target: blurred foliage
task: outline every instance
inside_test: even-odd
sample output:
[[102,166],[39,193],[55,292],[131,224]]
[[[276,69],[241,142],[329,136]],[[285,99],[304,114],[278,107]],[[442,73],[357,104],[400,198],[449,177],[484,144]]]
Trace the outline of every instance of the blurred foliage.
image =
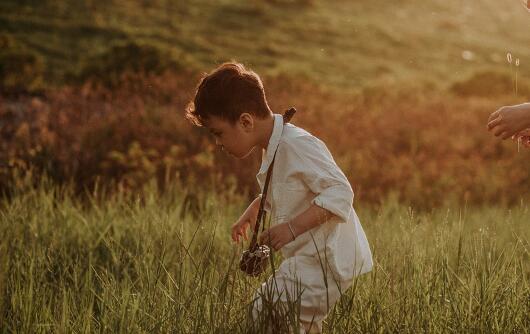
[[85,81],[100,82],[107,86],[112,87],[117,85],[122,79],[124,74],[131,73],[160,74],[167,70],[177,70],[181,69],[181,65],[167,52],[165,52],[154,46],[130,42],[122,45],[117,45],[112,47],[106,51],[87,60],[85,65],[81,71],[80,77],[81,81]]
[[[375,203],[393,195],[403,202],[421,206],[439,205],[449,201],[465,201],[471,203],[515,203],[528,196],[530,180],[527,166],[530,162],[528,152],[517,152],[517,143],[499,141],[484,129],[488,114],[502,104],[514,102],[512,95],[497,95],[493,97],[463,97],[430,89],[411,86],[373,86],[353,95],[326,90],[309,82],[282,76],[264,78],[268,98],[274,111],[280,112],[293,105],[299,110],[293,122],[318,136],[327,144],[334,157],[351,181],[357,200]],[[80,190],[93,187],[99,182],[117,185],[120,189],[139,191],[152,180],[156,180],[161,189],[176,181],[200,185],[229,184],[235,179],[241,192],[257,193],[255,176],[261,157],[257,151],[247,160],[234,160],[217,149],[205,129],[193,127],[183,117],[184,107],[192,96],[199,74],[166,72],[160,75],[131,74],[112,89],[89,83],[79,87],[69,87],[49,92],[43,97],[4,98],[0,104],[0,160],[8,163],[0,167],[0,186],[7,190],[12,184],[13,171],[47,172],[57,182],[74,181]]]
[[23,47],[9,34],[0,34],[0,91],[6,93],[20,93],[35,92],[43,89],[43,81],[44,63],[42,58]]
[[[530,44],[519,42],[526,39],[527,12],[518,5],[508,6],[496,0],[463,3],[455,0],[403,1],[399,8],[380,0],[370,2],[301,0],[203,1],[95,2],[91,0],[74,1],[0,1],[0,190],[15,186],[13,175],[45,172],[57,182],[75,181],[80,191],[103,182],[134,192],[155,179],[161,189],[175,180],[204,185],[237,181],[240,190],[256,191],[255,173],[260,161],[259,151],[246,161],[234,161],[217,150],[204,130],[191,127],[183,118],[183,108],[192,97],[200,72],[228,59],[243,61],[265,77],[267,95],[275,113],[294,105],[300,111],[293,121],[323,139],[353,184],[357,200],[377,202],[390,195],[402,201],[428,206],[454,200],[484,203],[499,201],[514,203],[528,195],[530,184],[527,152],[518,153],[516,143],[500,142],[484,130],[488,114],[502,105],[521,102],[530,97],[529,72]],[[521,64],[516,68],[505,63],[508,50]]]
[[[269,75],[285,72],[292,76],[300,75],[339,89],[358,89],[368,84],[380,83],[421,82],[435,83],[444,88],[481,70],[508,71],[506,52],[521,60],[520,77],[530,77],[530,67],[526,64],[530,56],[530,45],[527,41],[528,13],[517,1],[403,0],[398,6],[385,0],[358,1],[284,0],[169,1],[165,0],[137,1],[98,1],[90,0],[69,1],[49,0],[36,1],[2,0],[0,4],[0,32],[10,33],[33,53],[45,60],[47,85],[60,86],[67,79],[75,78],[92,59],[110,52],[113,47],[131,44],[154,47],[199,70],[207,69],[222,61],[236,59],[250,64],[259,73]],[[123,54],[134,54],[135,50],[123,49]],[[129,63],[130,59],[120,58]]]
[[517,94],[526,98],[530,97],[530,86],[527,79],[518,77],[517,80],[515,74],[509,75],[509,73],[489,71],[482,71],[474,74],[464,81],[454,83],[451,90],[457,94],[464,96],[479,96],[483,97],[494,96],[499,96],[513,94]]

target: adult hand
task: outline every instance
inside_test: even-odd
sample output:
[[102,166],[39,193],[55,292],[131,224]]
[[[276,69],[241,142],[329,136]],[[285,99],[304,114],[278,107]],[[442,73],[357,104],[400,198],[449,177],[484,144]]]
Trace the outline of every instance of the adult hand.
[[530,128],[522,131],[515,135],[514,140],[520,140],[523,145],[527,148],[530,148]]
[[265,244],[272,248],[276,251],[280,249],[285,245],[294,240],[290,230],[287,223],[281,223],[274,226],[262,232],[259,239],[259,244]]
[[518,105],[502,107],[490,115],[487,126],[489,131],[492,131],[495,136],[499,136],[503,139],[509,138],[530,127],[530,103],[527,103]]

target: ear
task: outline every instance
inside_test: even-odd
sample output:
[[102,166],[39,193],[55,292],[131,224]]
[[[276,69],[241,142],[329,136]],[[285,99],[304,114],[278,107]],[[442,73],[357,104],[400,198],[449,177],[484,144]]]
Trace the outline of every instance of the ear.
[[254,127],[254,119],[252,115],[248,113],[242,113],[239,118],[239,123],[243,130],[248,131],[252,130]]

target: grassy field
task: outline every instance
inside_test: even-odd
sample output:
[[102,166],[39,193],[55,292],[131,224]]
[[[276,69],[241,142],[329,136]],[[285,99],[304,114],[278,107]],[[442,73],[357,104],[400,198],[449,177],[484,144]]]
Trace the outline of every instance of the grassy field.
[[[246,322],[246,310],[261,279],[246,278],[236,267],[241,248],[229,242],[229,228],[247,203],[237,194],[228,191],[219,196],[212,193],[193,192],[197,204],[192,210],[185,199],[191,192],[178,186],[161,197],[148,188],[142,199],[124,195],[109,197],[100,192],[84,203],[72,197],[66,189],[43,184],[34,188],[21,188],[9,201],[4,199],[0,204],[0,309],[0,332],[43,333],[135,333],[139,332],[236,333],[260,332],[262,324]],[[331,311],[325,325],[325,333],[524,333],[530,331],[530,211],[526,205],[511,208],[497,207],[448,207],[419,213],[390,201],[377,208],[355,205],[370,241],[375,261],[374,270],[358,279]]]
[[271,75],[283,73],[292,77],[300,75],[339,89],[357,89],[366,85],[393,82],[424,82],[444,88],[482,70],[507,71],[506,53],[511,52],[521,60],[520,72],[522,77],[530,77],[530,44],[527,37],[530,17],[518,0],[503,1],[493,0],[470,1],[458,0],[406,0],[395,3],[383,0],[364,1],[264,0],[241,1],[233,0],[216,1],[198,0],[191,2],[161,0],[151,1],[61,1],[57,0],[35,1],[5,0],[0,5],[0,32],[9,33],[25,47],[43,57],[46,64],[46,80],[48,84],[64,82],[65,78],[78,72],[95,55],[108,51],[112,45],[131,41],[153,45],[168,51],[181,63],[202,71],[228,59],[236,59],[250,65],[262,74]]
[[[246,278],[236,266],[242,247],[230,243],[228,230],[256,191],[255,173],[259,165],[259,151],[244,161],[234,161],[215,148],[212,138],[184,121],[183,112],[201,73],[230,58],[241,61],[263,75],[268,98],[274,113],[295,105],[299,111],[292,122],[322,138],[353,185],[356,207],[374,255],[374,271],[359,278],[331,311],[324,328],[324,333],[530,333],[530,154],[511,141],[500,142],[485,130],[487,116],[500,106],[530,99],[530,15],[517,0],[437,0],[365,1],[271,0],[120,1],[4,0],[0,2],[0,195],[0,249],[0,333],[263,333],[265,324],[249,322],[246,315],[255,290],[265,278]],[[121,76],[125,70],[147,64],[158,71]],[[29,182],[43,171],[54,181]],[[92,85],[87,79],[112,82],[111,86]],[[513,53],[513,65],[507,63],[506,53]]]

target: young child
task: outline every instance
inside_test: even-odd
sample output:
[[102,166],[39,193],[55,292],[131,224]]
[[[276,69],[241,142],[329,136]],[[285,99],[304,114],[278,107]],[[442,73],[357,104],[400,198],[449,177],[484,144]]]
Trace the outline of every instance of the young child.
[[[261,315],[265,303],[287,304],[290,300],[299,298],[299,319],[301,332],[318,333],[322,332],[322,322],[342,293],[351,285],[353,277],[372,270],[372,257],[366,237],[352,204],[353,194],[351,186],[324,143],[305,130],[289,123],[284,124],[282,115],[273,113],[267,103],[262,82],[258,75],[238,63],[225,63],[204,77],[198,86],[194,99],[187,107],[186,117],[196,125],[206,127],[214,135],[217,145],[235,158],[245,158],[255,149],[262,149],[262,163],[256,178],[263,192],[267,170],[276,152],[269,189],[264,207],[271,217],[271,226],[260,235],[260,244],[268,244],[273,250],[282,252],[284,260],[267,281],[256,292],[251,315],[256,319]],[[260,194],[249,206],[232,228],[232,237],[235,242],[247,237],[248,228],[253,229],[262,195]],[[264,300],[268,290],[269,296],[272,300]]]
[[523,143],[526,147],[530,147],[530,103],[524,103],[522,104],[502,107],[491,114],[488,120],[488,130],[493,132],[495,136],[501,136],[502,140],[509,138],[521,138]]

